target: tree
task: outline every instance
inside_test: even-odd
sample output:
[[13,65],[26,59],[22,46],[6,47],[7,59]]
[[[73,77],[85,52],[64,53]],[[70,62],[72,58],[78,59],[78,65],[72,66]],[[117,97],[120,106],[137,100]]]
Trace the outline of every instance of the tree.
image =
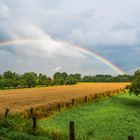
[[68,76],[69,75],[65,72],[59,73],[61,72],[56,72],[54,75],[54,80],[55,81],[51,82],[51,86],[52,84],[57,85],[64,85],[65,83],[65,81]]
[[54,85],[64,85],[65,84],[65,80],[62,78],[57,78],[59,79],[54,79]]
[[61,73],[60,72],[56,72],[53,77],[53,79],[57,79],[61,78]]
[[32,72],[27,72],[29,73],[25,73],[23,76],[25,80],[28,87],[30,88],[35,86],[37,82],[37,77],[36,73]]
[[84,76],[82,80],[80,81],[85,82],[131,82],[132,81],[134,77],[131,75],[119,75],[114,77],[110,75],[99,75],[99,74],[95,76]]
[[5,83],[4,79],[0,79],[0,89],[4,89],[5,87]]
[[69,75],[65,72],[59,73],[61,72],[56,72],[54,75],[54,79],[64,79],[64,81],[67,77]]
[[129,88],[131,94],[132,93],[136,95],[136,96],[140,94],[140,70],[137,70],[134,75],[134,81],[133,79],[132,83]]
[[62,72],[61,74],[61,78],[65,80],[66,80],[66,79],[68,76],[69,75],[65,72]]
[[77,83],[77,80],[74,76],[70,75],[66,78],[65,83],[67,85],[73,85]]
[[16,77],[16,73],[14,73],[10,71],[7,71],[3,73],[3,77],[6,79],[14,79]]
[[45,74],[41,74],[41,72],[38,77],[38,85],[48,86],[50,81],[46,75]]
[[69,76],[75,77],[73,78],[78,82],[80,82],[82,78],[81,79],[81,74],[77,74],[79,73],[75,74],[70,74]]

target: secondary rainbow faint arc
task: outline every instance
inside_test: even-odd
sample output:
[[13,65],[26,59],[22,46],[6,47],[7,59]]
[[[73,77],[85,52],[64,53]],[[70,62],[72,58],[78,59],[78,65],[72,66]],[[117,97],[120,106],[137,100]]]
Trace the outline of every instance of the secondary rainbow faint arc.
[[[107,65],[116,72],[121,75],[123,75],[126,73],[114,64],[108,60],[98,54],[97,54],[94,52],[89,50],[77,45],[72,44],[68,42],[56,41],[52,41],[53,42],[62,44],[63,45],[71,47],[77,49],[82,52],[91,56],[99,60]],[[52,42],[47,40],[45,39],[40,39],[36,38],[38,39],[30,38],[32,39],[22,39],[12,40],[8,40],[0,41],[0,45],[1,47],[4,46],[16,44],[26,43],[30,43],[33,42],[33,43],[37,41],[37,42],[40,41],[50,42]]]

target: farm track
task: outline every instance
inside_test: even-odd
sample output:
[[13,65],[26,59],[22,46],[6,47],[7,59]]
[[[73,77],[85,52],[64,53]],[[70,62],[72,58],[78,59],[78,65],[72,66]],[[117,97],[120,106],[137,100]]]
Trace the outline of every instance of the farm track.
[[59,86],[45,87],[26,89],[19,89],[5,90],[1,90],[0,93],[0,114],[2,114],[5,110],[5,108],[9,108],[10,110],[10,112],[22,112],[25,110],[31,108],[29,107],[34,107],[45,106],[49,104],[62,103],[68,102],[73,98],[80,98],[85,96],[92,95],[99,93],[108,91],[112,91],[116,89],[124,88],[128,83],[82,83],[84,84],[80,84],[68,86]]

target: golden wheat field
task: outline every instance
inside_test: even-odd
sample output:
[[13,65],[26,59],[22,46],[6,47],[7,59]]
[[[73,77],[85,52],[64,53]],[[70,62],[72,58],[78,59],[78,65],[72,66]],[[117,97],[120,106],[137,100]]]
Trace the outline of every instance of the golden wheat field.
[[32,107],[46,106],[47,104],[60,103],[66,102],[72,99],[73,98],[77,98],[82,97],[86,95],[91,95],[107,91],[111,91],[117,89],[123,88],[129,83],[81,83],[81,84],[66,86],[60,86],[44,87],[34,88],[28,89],[30,88],[24,89],[19,89],[5,90],[1,90],[0,93],[0,113],[3,113],[5,110],[5,108],[9,108],[10,110],[10,112],[21,112]]

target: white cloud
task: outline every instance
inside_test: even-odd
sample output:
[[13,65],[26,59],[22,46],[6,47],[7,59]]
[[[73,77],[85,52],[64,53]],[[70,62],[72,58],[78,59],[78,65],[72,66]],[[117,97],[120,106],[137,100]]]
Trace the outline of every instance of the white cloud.
[[1,0],[0,2],[0,19],[2,19],[8,17],[9,13],[9,7],[8,9],[7,5],[5,5]]
[[[137,0],[132,1],[130,0],[124,0],[123,2],[120,0],[116,1],[106,0],[108,1],[94,0],[89,0],[85,1],[77,0],[67,0],[69,1],[61,0],[60,1],[54,0],[26,0],[22,1],[16,0],[7,0],[4,2],[0,2],[0,38],[9,39],[34,38],[39,39],[43,39],[43,41],[37,41],[19,44],[6,47],[6,50],[13,53],[26,69],[33,69],[29,66],[33,64],[35,69],[37,67],[36,61],[41,63],[42,70],[46,68],[48,72],[59,66],[63,68],[68,71],[78,71],[90,73],[94,73],[93,70],[96,72],[110,72],[109,68],[103,71],[106,66],[99,61],[93,60],[95,62],[89,61],[93,59],[86,56],[80,52],[73,48],[55,40],[64,41],[68,41],[81,46],[97,52],[116,64],[123,67],[124,69],[128,69],[134,63],[133,61],[134,56],[139,60],[138,50],[140,50],[139,44],[140,25],[139,27],[140,7],[140,2]],[[123,57],[124,50],[127,50],[127,54],[125,54],[125,59],[129,61],[122,61],[122,57],[118,58],[117,56],[121,54]],[[86,63],[90,63],[88,67],[85,71]],[[137,63],[135,67],[140,65],[140,62],[134,62]],[[0,56],[0,59],[3,59],[3,56]],[[17,64],[17,69],[20,69],[18,65]],[[37,70],[41,72],[41,68]],[[16,59],[10,56],[11,59]],[[130,48],[134,48],[133,50]]]
[[79,58],[84,59],[84,55],[72,48],[71,45],[67,45],[62,42],[56,41],[53,39],[45,32],[40,28],[29,22],[27,22],[23,21],[17,24],[19,25],[15,28],[13,28],[13,30],[14,36],[11,38],[21,40],[28,39],[32,41],[27,41],[20,43],[15,44],[16,47],[14,48],[16,49],[15,52],[16,53],[19,55],[21,55],[21,54],[26,56],[39,57],[44,58],[49,57],[53,58],[58,57],[69,57],[74,59],[75,58]]
[[51,70],[53,73],[58,72],[62,70],[62,67],[57,67]]

